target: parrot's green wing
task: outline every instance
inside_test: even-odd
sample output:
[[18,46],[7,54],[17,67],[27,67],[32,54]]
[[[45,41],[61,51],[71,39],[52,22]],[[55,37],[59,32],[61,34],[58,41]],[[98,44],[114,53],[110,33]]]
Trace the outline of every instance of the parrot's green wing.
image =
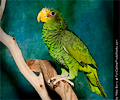
[[[79,37],[78,37],[74,34],[72,33],[74,32],[66,31],[62,41],[63,43],[63,47],[66,52],[70,55],[78,62],[79,62],[80,65],[83,65],[83,67],[80,67],[79,70],[85,72],[85,74],[87,78],[90,88],[92,91],[93,92],[94,92],[104,97],[105,98],[107,98],[107,96],[105,92],[103,91],[105,90],[100,83],[97,75],[97,70],[95,69],[99,69],[98,68],[88,49],[85,45],[80,39]],[[71,68],[68,69],[71,71]],[[71,72],[74,73],[74,71]],[[84,67],[85,66],[87,67]]]
[[93,67],[96,68],[97,70],[98,68],[95,62],[90,53],[88,49],[82,41],[81,39],[80,41],[80,38],[76,36],[76,35],[69,31],[66,31],[66,32],[63,38],[63,47],[67,53],[68,53],[76,59],[79,63],[90,64],[92,68]]

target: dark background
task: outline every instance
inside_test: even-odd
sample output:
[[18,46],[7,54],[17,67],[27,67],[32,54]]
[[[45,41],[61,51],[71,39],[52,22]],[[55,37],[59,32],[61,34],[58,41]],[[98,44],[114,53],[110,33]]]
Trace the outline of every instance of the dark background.
[[[113,1],[107,0],[7,0],[6,5],[6,6],[3,17],[1,22],[1,26],[6,33],[16,38],[16,40],[22,52],[24,59],[29,59],[27,58],[36,59],[46,59],[51,61],[55,63],[57,66],[56,70],[60,75],[60,66],[53,61],[48,52],[48,50],[42,39],[42,35],[41,31],[43,24],[44,23],[38,23],[37,20],[37,15],[40,10],[45,7],[54,8],[58,10],[62,14],[68,25],[69,29],[75,32],[83,41],[86,44],[90,51],[98,66],[98,74],[100,82],[105,89],[109,100],[113,99]],[[37,93],[34,89],[29,83],[23,76],[18,69],[8,49],[1,42],[0,44],[0,64],[1,62],[0,73],[1,77],[0,78],[1,83],[0,86],[0,92],[2,100],[9,99],[39,99],[39,97]],[[88,86],[85,75],[83,73],[79,72],[77,77],[74,80],[75,85],[73,88],[79,99],[105,99],[100,96],[94,93],[92,93]],[[49,90],[52,96],[52,98],[56,99],[57,97],[51,93],[51,90]]]

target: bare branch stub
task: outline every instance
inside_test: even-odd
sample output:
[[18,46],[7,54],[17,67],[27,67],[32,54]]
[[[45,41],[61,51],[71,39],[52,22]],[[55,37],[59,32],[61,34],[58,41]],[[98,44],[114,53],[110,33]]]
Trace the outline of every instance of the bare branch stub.
[[17,38],[13,37],[13,40],[16,41],[16,39]]
[[4,10],[5,8],[6,0],[1,0],[0,11],[0,21],[3,15]]

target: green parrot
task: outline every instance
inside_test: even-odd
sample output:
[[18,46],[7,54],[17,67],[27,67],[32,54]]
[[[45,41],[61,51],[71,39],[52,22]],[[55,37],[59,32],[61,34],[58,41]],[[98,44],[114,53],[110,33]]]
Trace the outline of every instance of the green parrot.
[[57,10],[53,9],[43,8],[38,14],[37,18],[38,22],[40,21],[44,23],[43,26],[42,33],[42,37],[49,50],[50,56],[57,62],[61,65],[61,67],[62,75],[67,77],[68,76],[70,77],[67,79],[73,79],[78,75],[78,71],[82,72],[86,75],[91,91],[97,93],[97,94],[103,96],[101,97],[107,98],[107,96],[105,92],[103,91],[105,90],[100,83],[98,78],[97,71],[98,68],[95,61],[91,55],[87,47],[77,35],[68,29],[68,27],[65,21],[62,16]]

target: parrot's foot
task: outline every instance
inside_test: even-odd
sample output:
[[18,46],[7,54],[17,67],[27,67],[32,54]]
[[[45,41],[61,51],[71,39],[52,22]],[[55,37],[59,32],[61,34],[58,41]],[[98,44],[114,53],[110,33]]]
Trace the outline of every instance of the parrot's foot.
[[54,77],[53,77],[49,80],[48,81],[48,85],[51,81],[55,80],[53,83],[53,87],[55,87],[58,82],[62,80],[67,82],[68,83],[72,86],[74,86],[74,83],[69,80],[70,79],[69,75],[68,77],[66,77],[63,75],[58,75]]

